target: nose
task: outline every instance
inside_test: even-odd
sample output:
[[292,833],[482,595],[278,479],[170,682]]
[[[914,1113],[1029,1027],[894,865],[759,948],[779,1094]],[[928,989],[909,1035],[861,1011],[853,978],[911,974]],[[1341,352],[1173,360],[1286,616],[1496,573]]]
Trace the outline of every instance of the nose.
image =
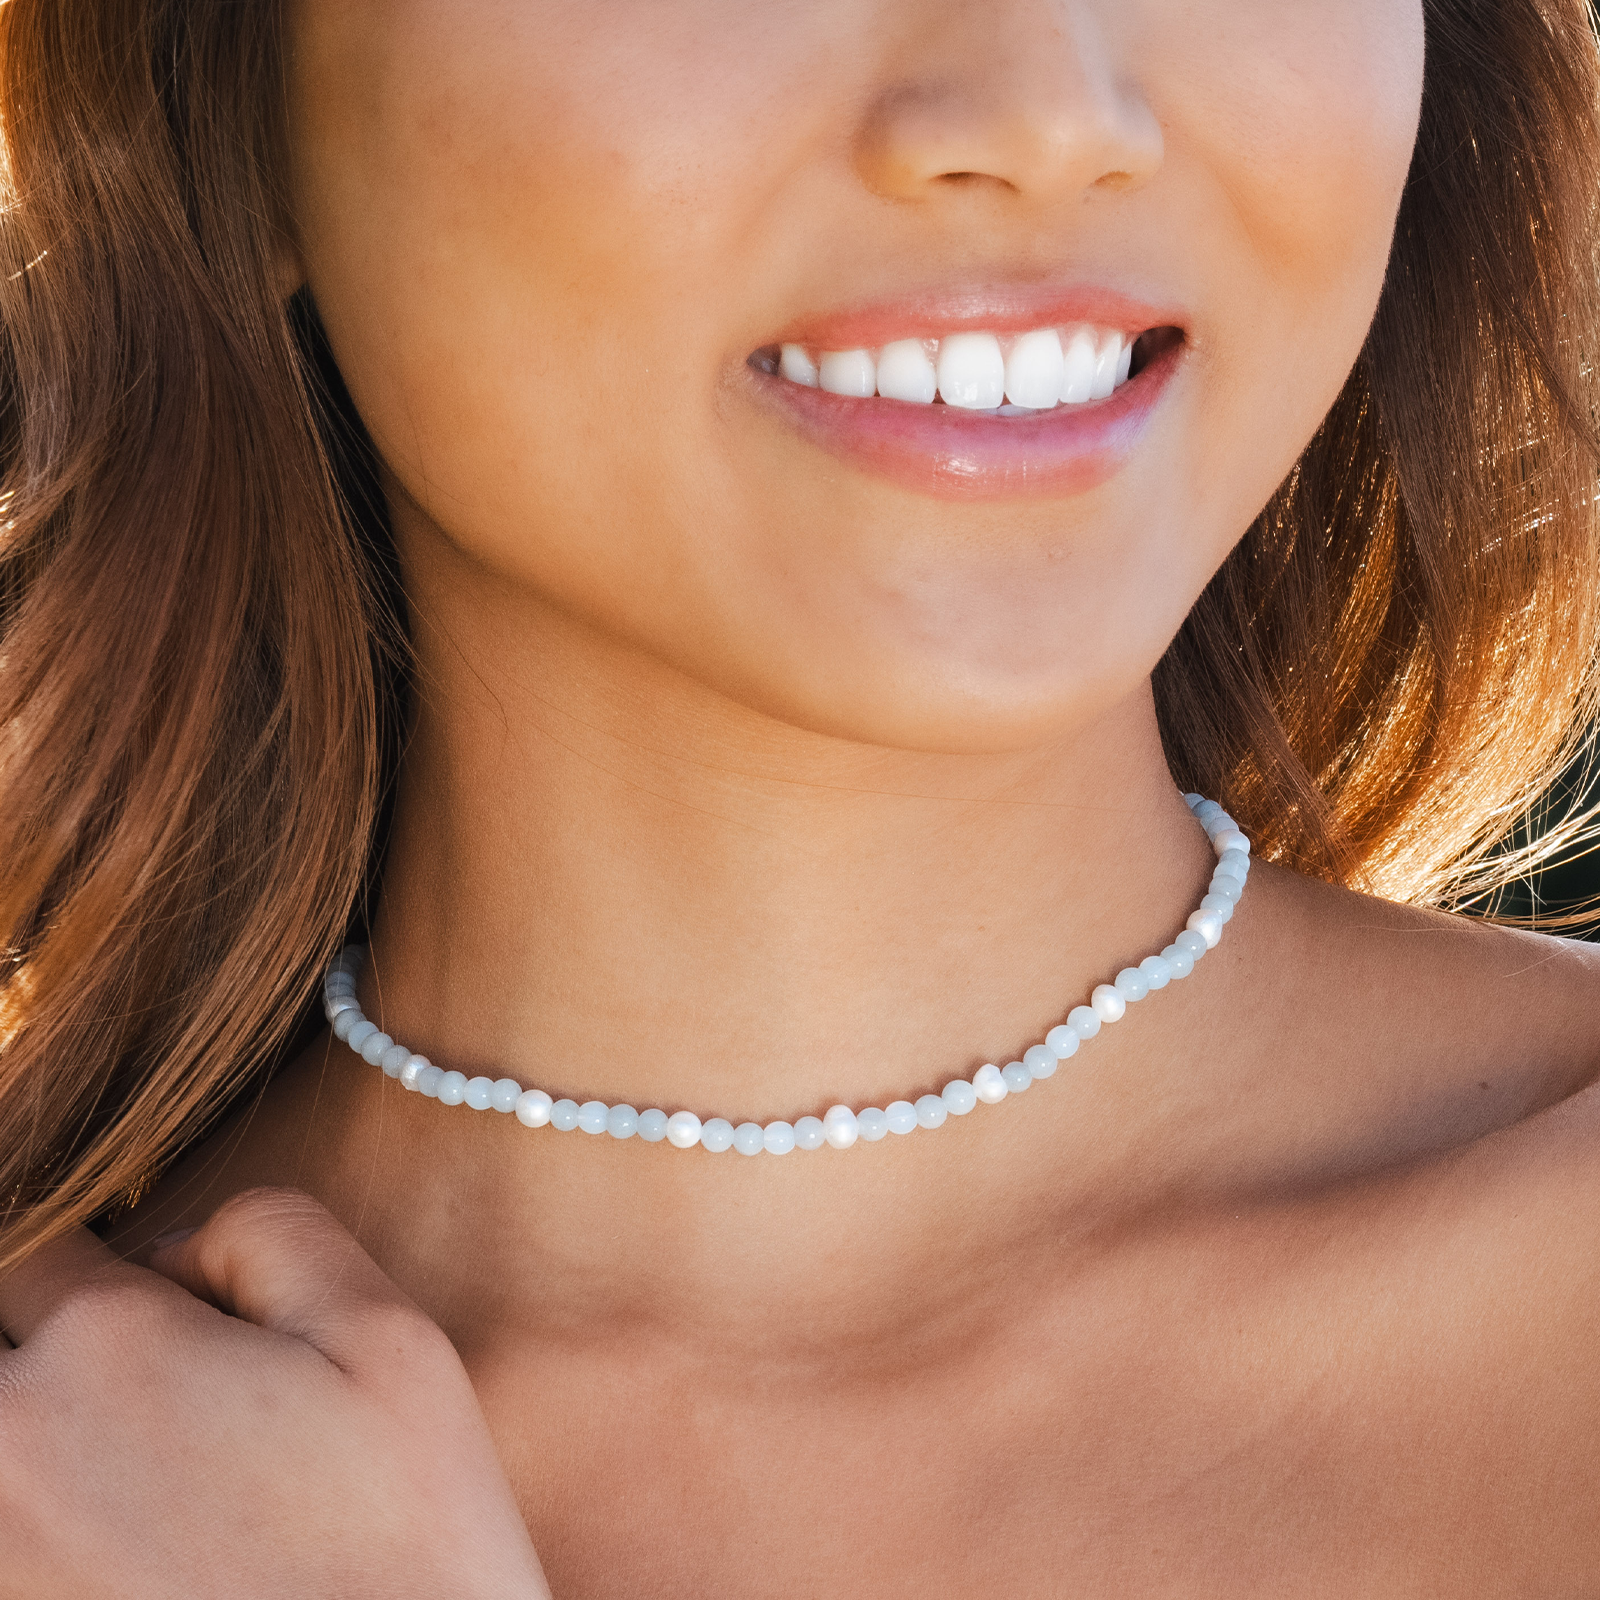
[[909,0],[907,43],[894,56],[889,81],[869,106],[853,152],[859,177],[873,193],[898,201],[926,201],[957,188],[985,190],[1047,205],[1093,188],[1124,189],[1144,183],[1159,169],[1163,156],[1162,127],[1121,55],[1108,14],[1126,0]]

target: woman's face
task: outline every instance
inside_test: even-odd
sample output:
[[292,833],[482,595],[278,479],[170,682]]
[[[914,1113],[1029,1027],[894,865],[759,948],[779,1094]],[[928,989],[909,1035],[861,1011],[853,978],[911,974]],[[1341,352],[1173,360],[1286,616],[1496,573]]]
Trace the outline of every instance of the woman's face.
[[[1294,462],[1348,375],[1378,298],[1421,100],[1421,0],[314,0],[291,23],[299,255],[344,373],[387,466],[403,553],[440,581],[563,614],[779,719],[867,741],[932,750],[1008,749],[1053,736],[1136,691],[1214,570]],[[1115,335],[1134,345],[1126,383],[1096,399],[1118,377]],[[995,412],[1008,392],[1030,402],[1026,414]]]

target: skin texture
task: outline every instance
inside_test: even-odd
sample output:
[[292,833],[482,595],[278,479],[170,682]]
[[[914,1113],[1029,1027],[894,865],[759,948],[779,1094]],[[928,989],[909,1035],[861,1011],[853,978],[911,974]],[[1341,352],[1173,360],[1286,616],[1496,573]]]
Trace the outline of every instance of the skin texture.
[[[1308,440],[1356,357],[1377,297],[1420,104],[1422,16],[1409,0],[1103,0],[517,3],[507,0],[325,0],[293,9],[295,256],[384,461],[418,650],[417,708],[362,1005],[393,1035],[439,1062],[576,1095],[768,1119],[921,1091],[1017,1052],[1123,964],[1165,944],[1200,894],[1212,858],[1165,772],[1147,679],[1186,610]],[[1259,866],[1218,951],[1019,1102],[873,1148],[753,1161],[529,1130],[411,1096],[325,1039],[141,1208],[119,1243],[132,1249],[259,1183],[309,1190],[457,1350],[556,1595],[1577,1595],[1600,1562],[1596,1525],[1596,959],[1589,950],[1386,905]],[[798,320],[900,295],[1094,283],[1182,309],[1184,359],[1136,452],[1108,483],[1060,500],[973,504],[932,499],[839,463],[784,424],[746,360]],[[470,1404],[415,1396],[430,1427],[472,1432]],[[199,1486],[171,1468],[183,1494],[233,1493],[225,1461]],[[293,1504],[262,1495],[262,1517],[294,1538]],[[345,1449],[361,1422],[337,1414],[325,1436]]]

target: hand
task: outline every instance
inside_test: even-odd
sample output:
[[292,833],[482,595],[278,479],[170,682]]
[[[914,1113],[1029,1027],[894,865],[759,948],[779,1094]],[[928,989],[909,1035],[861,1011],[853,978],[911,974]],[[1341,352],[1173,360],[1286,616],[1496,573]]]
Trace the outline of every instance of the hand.
[[146,1269],[121,1260],[85,1231],[54,1243],[0,1281],[0,1361],[0,1596],[7,1600],[167,1600],[227,1596],[405,1600],[548,1600],[548,1590],[464,1369],[450,1343],[319,1204],[297,1191],[257,1189],[226,1202],[200,1230],[156,1248]]

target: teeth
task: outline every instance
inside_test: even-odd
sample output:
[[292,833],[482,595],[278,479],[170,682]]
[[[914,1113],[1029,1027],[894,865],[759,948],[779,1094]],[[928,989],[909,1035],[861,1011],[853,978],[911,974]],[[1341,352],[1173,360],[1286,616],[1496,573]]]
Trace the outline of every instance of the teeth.
[[1005,397],[1014,405],[1038,409],[1050,408],[1057,402],[1062,391],[1064,363],[1059,336],[1053,328],[1024,334],[1015,341],[1005,363]]
[[965,409],[995,409],[1003,402],[1005,387],[1005,362],[997,339],[993,335],[967,333],[950,336],[941,341],[937,368],[939,396],[949,405]]
[[935,399],[938,380],[933,363],[921,340],[904,340],[885,345],[879,355],[877,377],[878,394],[884,397],[913,402],[930,403]]
[[863,349],[843,352],[823,352],[819,366],[820,388],[834,394],[870,398],[876,391],[876,368],[872,353]]
[[1006,416],[1029,415],[1062,404],[1074,405],[1107,398],[1130,377],[1134,339],[1120,331],[1075,324],[1065,328],[1041,328],[1003,339],[987,333],[956,333],[942,339],[902,339],[873,350],[821,351],[793,343],[780,346],[778,371],[787,381],[835,394],[861,398],[874,396],[927,405],[938,399],[955,408],[998,412]]

